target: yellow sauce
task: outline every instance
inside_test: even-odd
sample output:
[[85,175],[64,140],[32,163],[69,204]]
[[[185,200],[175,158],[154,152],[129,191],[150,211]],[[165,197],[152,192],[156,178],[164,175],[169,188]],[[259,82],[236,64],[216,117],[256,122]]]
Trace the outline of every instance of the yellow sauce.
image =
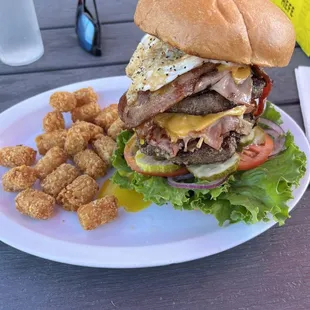
[[241,66],[221,64],[222,65],[217,66],[217,70],[220,72],[227,70],[231,71],[232,76],[236,84],[242,84],[251,74],[251,70],[250,66]]
[[233,69],[232,72],[232,76],[236,84],[241,84],[251,75],[251,71],[250,67],[238,67],[240,68]]
[[119,205],[123,207],[127,212],[137,212],[146,208],[151,204],[151,202],[145,201],[143,199],[143,195],[132,190],[124,189],[120,188],[118,185],[114,184],[109,180],[108,180],[106,181],[105,181],[99,192],[99,193],[98,197],[101,198],[106,195],[113,195],[118,199]]

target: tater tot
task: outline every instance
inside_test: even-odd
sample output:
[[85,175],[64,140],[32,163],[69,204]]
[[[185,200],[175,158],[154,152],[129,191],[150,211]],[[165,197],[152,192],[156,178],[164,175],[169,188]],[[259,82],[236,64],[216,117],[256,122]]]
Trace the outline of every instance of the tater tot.
[[103,134],[103,129],[99,126],[96,125],[89,122],[83,121],[78,121],[74,123],[72,127],[76,127],[80,128],[80,130],[89,134],[91,140],[102,134]]
[[40,219],[44,220],[48,219],[52,217],[54,213],[55,199],[47,194],[37,190],[31,189],[26,189],[17,195],[15,199],[16,208],[19,212],[23,214],[31,217],[35,219]]
[[117,218],[118,212],[118,204],[117,199],[113,196],[106,196],[102,198],[85,205],[83,205],[79,208],[77,212],[80,223],[84,230],[92,230],[96,228],[101,225],[105,224],[112,221]]
[[100,111],[100,107],[98,103],[96,102],[91,102],[89,103],[84,105],[76,108],[71,111],[71,117],[73,122],[76,122],[77,120],[92,121],[98,115]]
[[107,132],[108,136],[109,136],[115,140],[120,133],[125,127],[125,125],[123,121],[119,118],[118,119],[114,121],[110,127]]
[[71,111],[76,107],[77,103],[77,101],[74,94],[69,92],[63,91],[59,92],[56,92],[51,95],[50,100],[50,105],[56,110],[62,112],[67,112]]
[[86,149],[89,141],[96,138],[98,136],[103,133],[103,129],[100,127],[91,123],[83,121],[78,121],[69,129],[68,134],[65,143],[65,149],[67,153],[71,156],[75,155],[77,153]]
[[2,178],[2,184],[4,191],[11,192],[21,191],[27,188],[28,188],[32,187],[36,180],[37,179],[35,169],[31,167],[23,165],[18,167],[13,168],[4,174]]
[[53,111],[48,113],[47,113],[43,119],[43,128],[45,132],[50,132],[58,130],[62,130],[65,129],[65,123],[64,118],[61,112],[57,111]]
[[41,180],[43,179],[49,174],[62,164],[66,162],[67,158],[67,156],[66,152],[62,149],[56,146],[52,148],[47,152],[45,156],[40,159],[35,166],[36,174],[37,172],[37,177]]
[[97,138],[99,139],[94,140],[92,143],[93,148],[95,151],[103,161],[105,161],[110,167],[111,163],[111,158],[114,151],[116,147],[116,143],[113,139],[108,136],[107,136],[102,135]]
[[42,191],[56,198],[60,191],[75,180],[80,174],[79,170],[75,167],[72,165],[64,163],[54,170],[51,174],[47,175],[45,179],[41,182]]
[[57,197],[57,203],[62,206],[65,210],[70,211],[77,211],[80,206],[91,202],[94,197],[97,193],[99,189],[98,185],[94,179],[87,175],[83,175],[76,178],[73,182],[68,185],[61,191]]
[[60,148],[64,148],[65,143],[67,135],[67,131],[65,130],[56,130],[58,131],[48,132],[40,135],[35,138],[35,140],[38,150],[41,155],[46,155],[47,151],[56,146]]
[[87,87],[89,88],[83,88],[76,91],[74,93],[77,103],[76,107],[78,107],[82,106],[91,102],[97,102],[98,98],[97,94],[96,93],[92,87]]
[[95,179],[99,178],[105,175],[107,170],[107,165],[93,150],[87,149],[85,150],[80,152],[74,155],[73,159],[78,168],[86,174],[90,176]]
[[8,147],[4,147],[0,149],[0,166],[11,168],[24,165],[29,166],[33,165],[35,163],[36,157],[37,152],[33,149],[29,147],[21,145],[17,145],[17,146]]
[[111,125],[118,117],[118,105],[116,104],[111,104],[111,105],[103,109],[96,117],[93,122],[97,125],[105,129],[106,132],[108,129]]
[[75,155],[77,153],[86,149],[91,136],[90,132],[87,131],[87,132],[78,126],[72,126],[68,131],[67,137],[66,138],[64,147],[66,152],[71,156]]

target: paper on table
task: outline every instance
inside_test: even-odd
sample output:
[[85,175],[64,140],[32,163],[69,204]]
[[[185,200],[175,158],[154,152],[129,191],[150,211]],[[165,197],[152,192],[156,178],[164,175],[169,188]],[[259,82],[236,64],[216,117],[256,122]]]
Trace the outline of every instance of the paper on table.
[[296,78],[301,108],[304,124],[307,138],[310,142],[310,67],[301,66],[294,70],[296,71],[295,72]]

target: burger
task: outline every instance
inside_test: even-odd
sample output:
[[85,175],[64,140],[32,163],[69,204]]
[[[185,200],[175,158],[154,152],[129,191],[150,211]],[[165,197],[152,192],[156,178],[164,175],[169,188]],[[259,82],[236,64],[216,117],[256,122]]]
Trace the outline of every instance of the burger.
[[[294,143],[292,135],[283,131],[281,127],[281,115],[267,99],[272,87],[272,82],[262,67],[283,67],[289,63],[295,44],[295,33],[292,25],[284,13],[268,0],[231,0],[216,1],[194,0],[139,0],[134,19],[137,26],[146,33],[134,53],[126,69],[126,73],[132,83],[119,102],[119,116],[127,129],[118,136],[118,146],[113,158],[113,165],[117,169],[112,181],[120,186],[142,193],[145,199],[160,205],[170,202],[176,209],[198,210],[215,215],[221,225],[226,221],[232,222],[243,221],[250,223],[269,219],[271,214],[281,225],[288,216],[286,201],[290,199],[292,187],[297,185],[305,170],[305,156]],[[279,186],[284,182],[285,193],[280,193]]]

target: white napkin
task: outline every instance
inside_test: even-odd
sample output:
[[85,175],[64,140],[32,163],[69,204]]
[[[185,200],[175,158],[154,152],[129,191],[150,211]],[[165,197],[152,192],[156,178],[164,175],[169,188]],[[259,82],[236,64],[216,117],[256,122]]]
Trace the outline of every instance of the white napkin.
[[310,142],[310,67],[300,66],[295,70],[296,79],[301,108],[304,124],[307,138]]

